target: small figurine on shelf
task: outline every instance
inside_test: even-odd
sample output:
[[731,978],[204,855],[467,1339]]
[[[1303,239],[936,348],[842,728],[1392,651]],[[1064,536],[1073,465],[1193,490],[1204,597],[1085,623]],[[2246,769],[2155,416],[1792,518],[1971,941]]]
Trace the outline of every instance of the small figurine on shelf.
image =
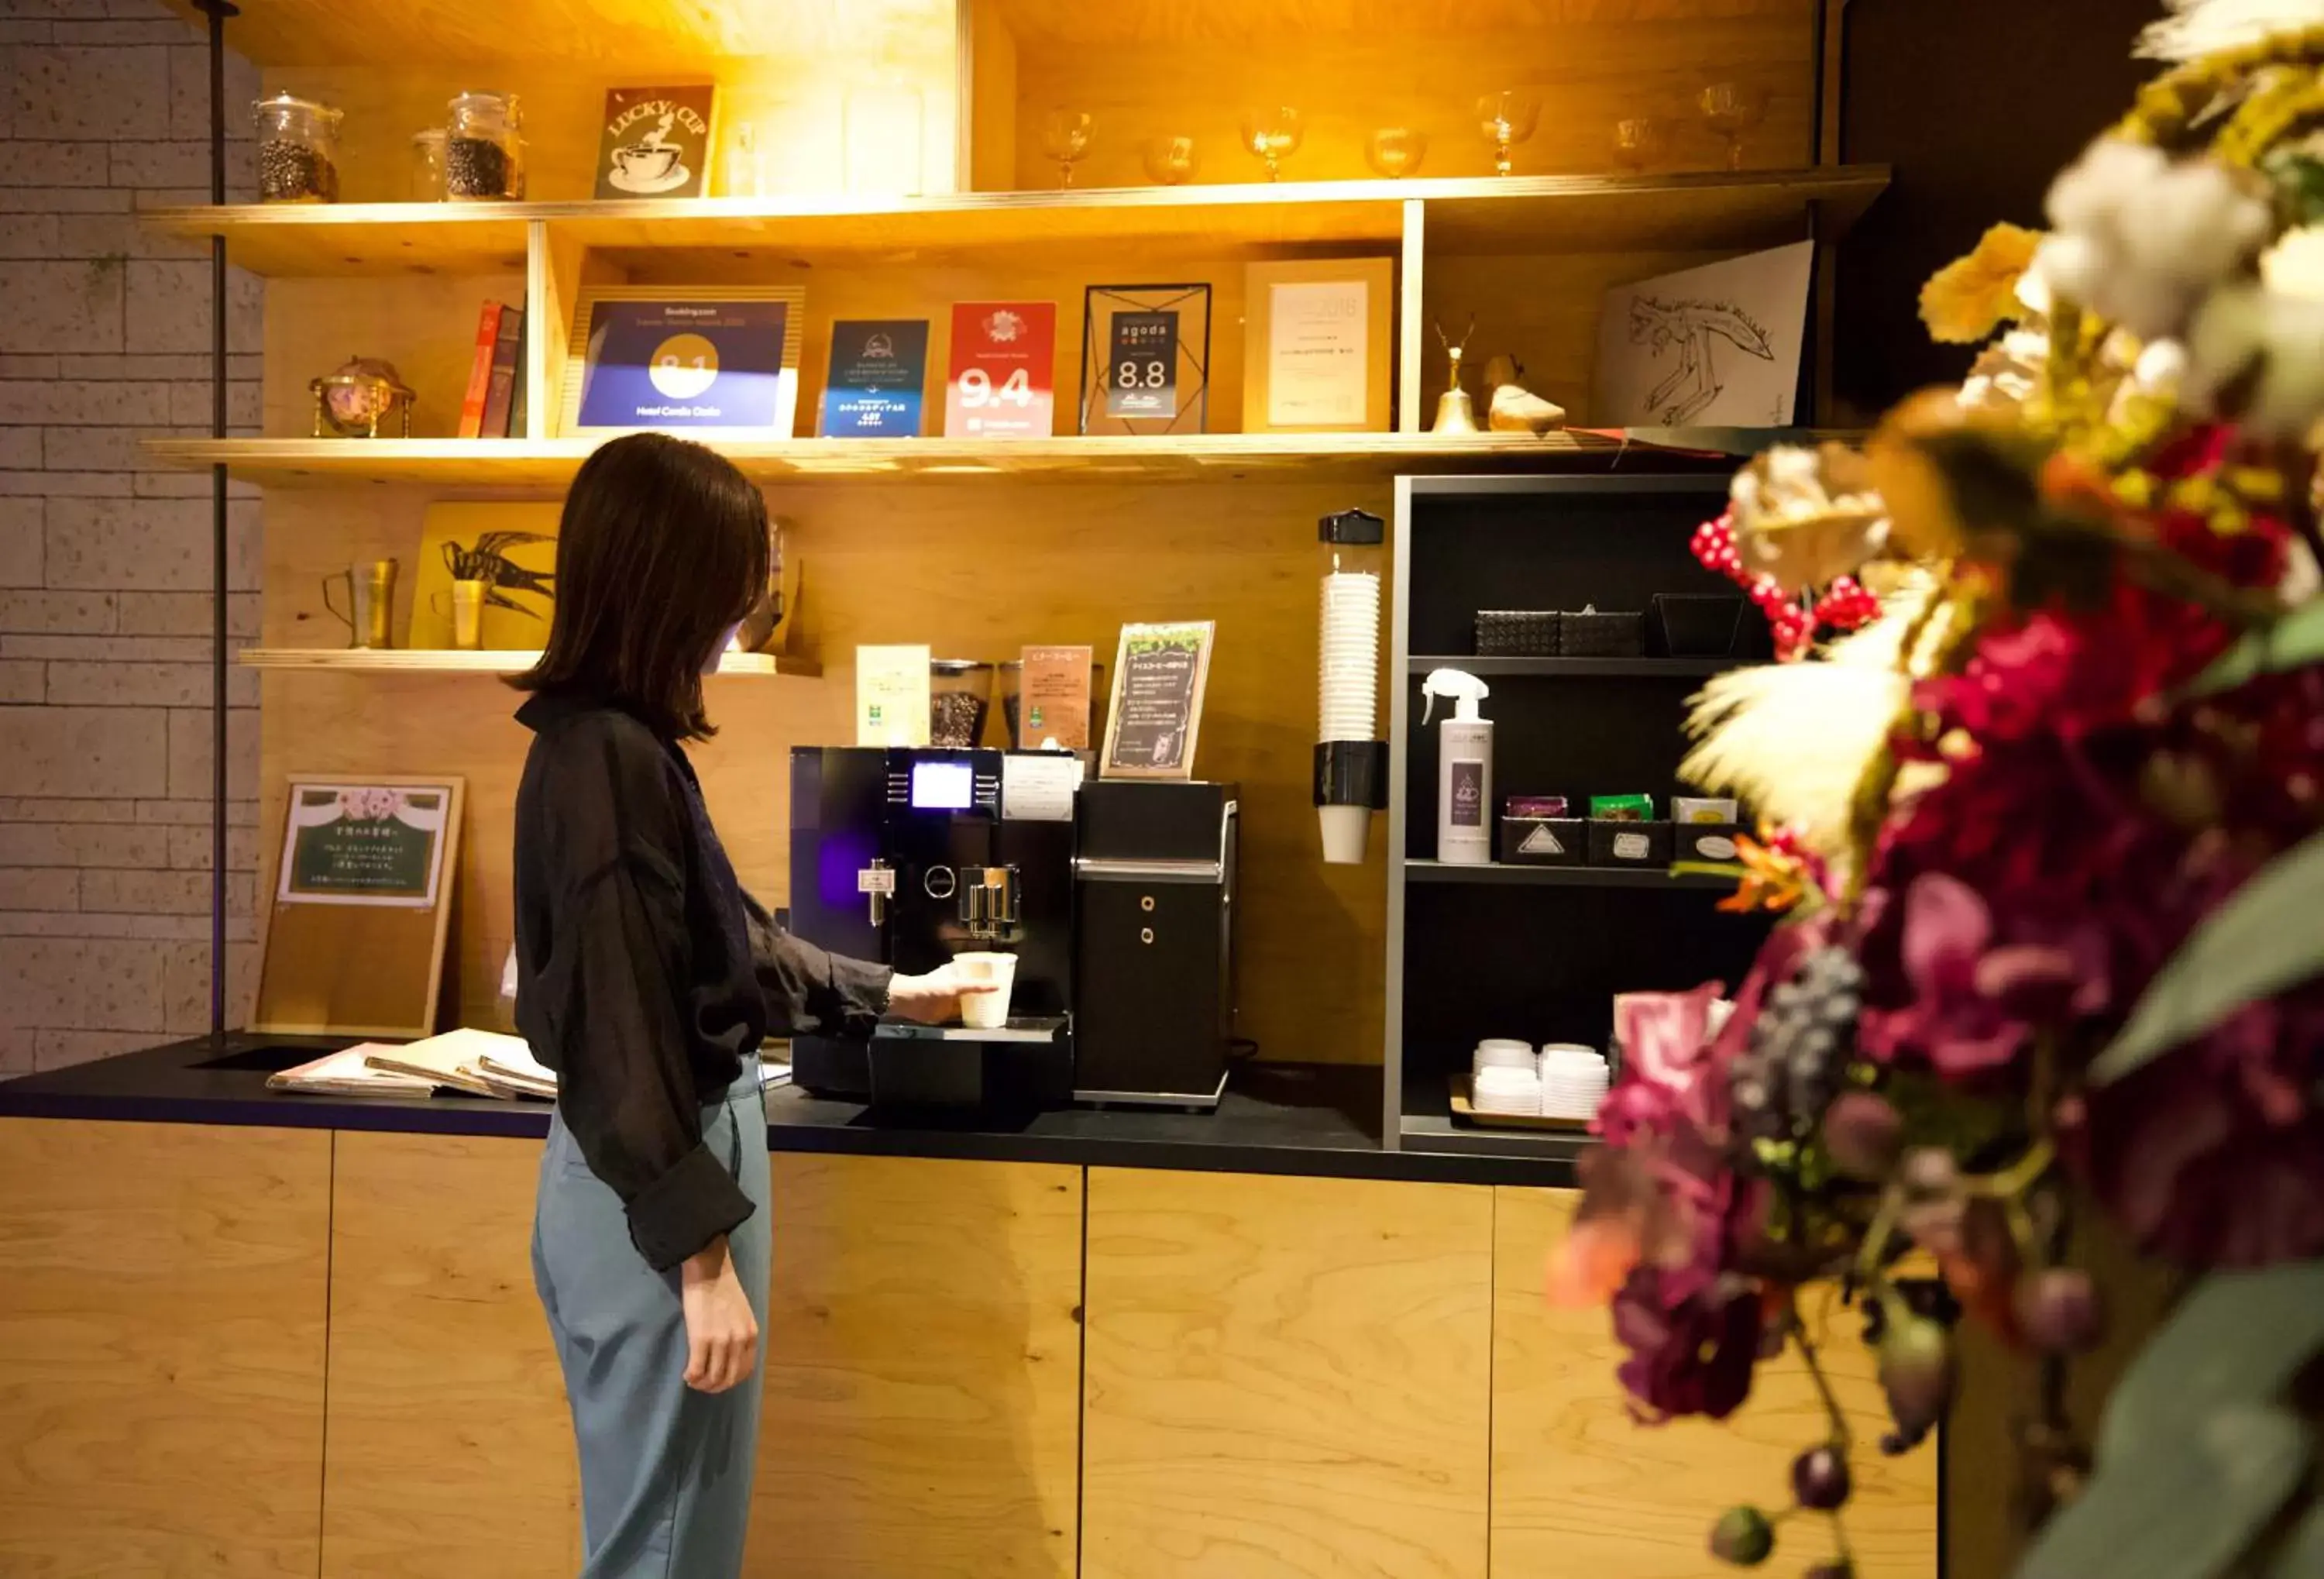
[[1434,326],[1441,345],[1444,346],[1450,360],[1448,387],[1440,398],[1431,433],[1437,435],[1472,435],[1480,432],[1471,397],[1463,386],[1462,362],[1467,343],[1473,335],[1475,322],[1473,314],[1460,342],[1454,343],[1446,337],[1439,321]]
[[392,415],[399,418],[398,437],[410,438],[410,413],[414,392],[401,383],[392,365],[383,359],[355,357],[331,374],[311,380],[309,388],[316,400],[313,437],[378,438],[383,422]]
[[1511,356],[1500,355],[1489,361],[1485,379],[1491,391],[1487,424],[1494,432],[1529,432],[1538,437],[1565,425],[1567,413],[1563,408],[1525,389],[1522,384],[1523,366]]

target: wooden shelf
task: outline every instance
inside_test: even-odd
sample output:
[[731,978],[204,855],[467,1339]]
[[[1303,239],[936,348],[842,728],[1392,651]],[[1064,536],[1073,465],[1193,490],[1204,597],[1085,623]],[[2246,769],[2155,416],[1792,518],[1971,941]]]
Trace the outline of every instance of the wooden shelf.
[[[363,649],[251,648],[240,653],[240,663],[249,668],[272,670],[366,674],[436,674],[507,675],[529,669],[540,655],[537,651],[366,650]],[[729,653],[721,660],[720,676],[818,678],[822,671],[820,663],[809,659],[770,655]]]
[[[955,480],[1000,477],[1073,481],[1198,481],[1272,475],[1304,481],[1366,481],[1416,472],[1546,471],[1602,466],[1621,449],[1618,440],[1579,431],[1539,437],[1496,435],[1461,439],[1417,435],[1223,435],[1181,437],[1071,437],[1005,442],[962,439],[803,439],[715,444],[759,482],[811,482],[876,477]],[[236,477],[271,486],[410,484],[543,491],[563,488],[600,440],[172,439],[146,440],[146,453],[163,462],[194,468],[224,463]]]
[[[587,69],[606,80],[654,80],[658,72],[701,72],[716,62],[776,57],[802,61],[862,50],[864,32],[927,8],[915,0],[687,0],[644,5],[618,0],[503,0],[484,6],[460,0],[401,0],[395,5],[356,5],[343,0],[268,0],[243,5],[226,23],[226,47],[261,67],[393,67],[413,72],[552,63]],[[195,0],[166,0],[172,10],[198,27],[208,26]]]
[[1055,254],[1099,247],[1194,248],[1213,258],[1278,248],[1335,245],[1392,250],[1401,243],[1405,204],[1425,203],[1426,244],[1433,253],[1494,254],[1671,249],[1737,250],[1803,236],[1809,208],[1819,208],[1823,237],[1841,235],[1889,182],[1886,166],[1850,166],[1797,171],[1630,177],[1538,177],[1302,182],[968,194],[918,199],[700,200],[490,204],[253,205],[153,208],[141,217],[153,230],[182,240],[225,235],[231,263],[268,276],[477,275],[521,270],[530,223],[541,222],[559,237],[613,255],[675,252],[761,254],[798,263],[886,258],[926,262],[968,251],[1013,247]]
[[1734,656],[1704,659],[1628,657],[1614,658],[1508,657],[1446,655],[1410,657],[1409,672],[1418,676],[1443,667],[1461,669],[1480,676],[1586,679],[1619,678],[1673,679],[1708,679],[1752,660]]
[[1585,866],[1532,866],[1501,863],[1466,865],[1409,859],[1404,863],[1406,881],[1416,883],[1540,886],[1594,889],[1699,890],[1732,891],[1733,879],[1695,874],[1674,875],[1663,869],[1606,868]]

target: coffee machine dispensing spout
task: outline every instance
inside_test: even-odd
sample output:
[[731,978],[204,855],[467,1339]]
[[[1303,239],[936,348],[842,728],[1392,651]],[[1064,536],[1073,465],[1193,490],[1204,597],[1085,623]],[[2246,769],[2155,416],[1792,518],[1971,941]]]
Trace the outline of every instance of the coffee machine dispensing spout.
[[962,867],[959,873],[959,911],[961,922],[973,939],[998,943],[1016,943],[1023,940],[1019,875],[1016,866]]

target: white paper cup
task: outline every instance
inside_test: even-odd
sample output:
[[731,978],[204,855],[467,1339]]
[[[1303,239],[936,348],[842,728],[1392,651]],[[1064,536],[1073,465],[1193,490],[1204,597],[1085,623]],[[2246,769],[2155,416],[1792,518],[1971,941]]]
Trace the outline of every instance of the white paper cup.
[[1007,953],[964,953],[954,956],[953,966],[958,980],[964,985],[991,984],[995,991],[964,994],[962,1001],[962,1023],[973,1029],[1000,1029],[1007,1024],[1017,956]]
[[1371,811],[1366,807],[1327,805],[1317,808],[1326,863],[1360,864],[1365,860]]

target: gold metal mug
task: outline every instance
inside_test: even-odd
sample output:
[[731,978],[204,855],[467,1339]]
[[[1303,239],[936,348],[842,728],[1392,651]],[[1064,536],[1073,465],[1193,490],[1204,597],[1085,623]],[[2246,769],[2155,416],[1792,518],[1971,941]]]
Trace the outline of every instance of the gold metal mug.
[[454,582],[448,594],[437,592],[430,602],[437,613],[450,614],[453,649],[462,651],[477,651],[483,648],[482,619],[490,585],[480,579],[458,579]]
[[[323,596],[327,610],[349,628],[349,649],[392,650],[392,617],[395,586],[400,568],[398,559],[386,559],[355,566],[323,577]],[[343,611],[333,603],[331,594],[336,585],[344,584],[348,591],[348,608]]]

